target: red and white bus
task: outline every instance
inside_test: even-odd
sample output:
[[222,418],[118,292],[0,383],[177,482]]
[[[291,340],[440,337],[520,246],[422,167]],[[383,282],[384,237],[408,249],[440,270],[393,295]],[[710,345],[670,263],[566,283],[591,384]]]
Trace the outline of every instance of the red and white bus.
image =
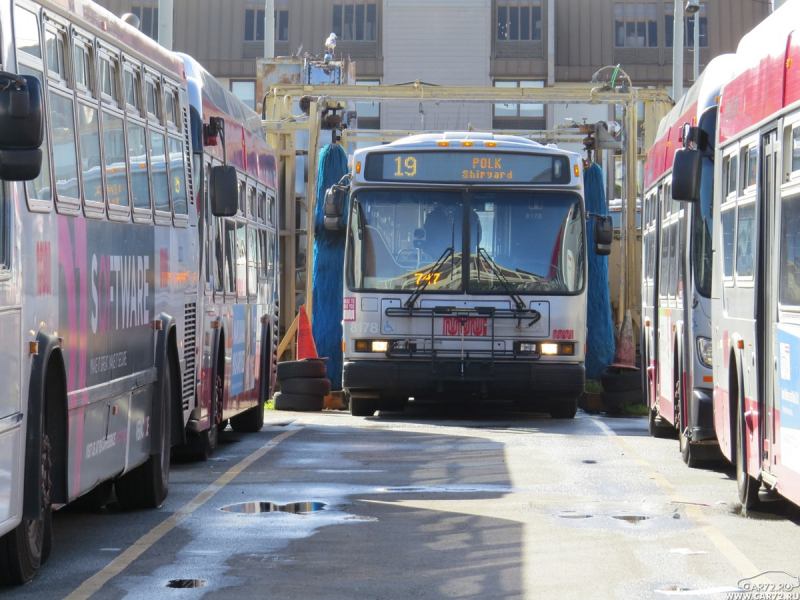
[[[218,432],[228,422],[235,431],[251,432],[261,430],[264,417],[264,403],[272,394],[277,366],[278,324],[278,251],[275,154],[267,143],[259,115],[247,107],[191,57],[179,55],[184,59],[190,103],[193,157],[198,199],[201,264],[198,269],[201,281],[199,304],[195,325],[198,333],[197,394],[198,402],[187,417],[187,444],[189,452],[201,458],[209,457],[217,445]],[[212,209],[214,179],[212,170],[225,164],[237,190],[236,201],[226,216]]]
[[[268,252],[271,217],[257,195],[274,186],[274,156],[257,133],[257,115],[223,95],[217,107],[204,102],[201,89],[187,83],[188,60],[167,51],[101,7],[86,0],[3,0],[0,4],[0,25],[3,35],[0,104],[0,379],[5,392],[0,399],[0,582],[22,584],[32,578],[51,551],[51,507],[78,501],[101,506],[114,490],[122,507],[156,507],[166,498],[172,445],[206,448],[222,419],[243,430],[261,427],[258,392],[263,394],[264,366],[274,334],[264,335],[274,319],[275,255]],[[236,294],[209,292],[211,266],[224,259],[223,273],[234,281]],[[227,133],[228,152],[212,147],[212,140]],[[228,237],[209,238],[215,226]],[[223,407],[220,417],[212,409],[212,400]]]
[[[721,91],[714,157],[715,179],[713,210],[712,353],[714,389],[713,395],[715,428],[722,453],[736,465],[740,501],[748,509],[756,504],[762,484],[800,505],[800,69],[800,33],[794,30],[800,19],[800,1],[789,1],[743,38],[736,52],[735,71]],[[695,175],[700,170],[704,155],[712,153],[693,130],[687,131],[691,146],[675,154],[673,192],[676,198],[695,201],[700,195]]]
[[717,119],[719,91],[732,72],[733,55],[722,55],[713,60],[696,82],[661,121],[655,142],[648,154],[645,170],[644,221],[642,229],[642,302],[641,357],[651,436],[662,437],[677,434],[683,459],[690,466],[695,467],[701,459],[716,456],[716,437],[714,429],[712,399],[711,326],[713,161],[708,155],[703,160],[701,193],[698,203],[681,203],[672,199],[672,160],[676,149],[680,147],[683,124],[687,122],[698,127],[708,139],[714,140]]
[[613,232],[610,218],[594,217],[594,246],[589,247],[580,155],[515,136],[470,132],[413,135],[387,145],[359,150],[354,154],[348,211],[333,191],[326,201],[326,226],[337,227],[344,221],[347,235],[345,267],[343,385],[349,395],[351,414],[370,417],[378,410],[402,410],[411,396],[417,402],[433,399],[482,400],[495,396],[550,413],[553,418],[574,418],[584,383],[587,286],[586,252],[609,253]]

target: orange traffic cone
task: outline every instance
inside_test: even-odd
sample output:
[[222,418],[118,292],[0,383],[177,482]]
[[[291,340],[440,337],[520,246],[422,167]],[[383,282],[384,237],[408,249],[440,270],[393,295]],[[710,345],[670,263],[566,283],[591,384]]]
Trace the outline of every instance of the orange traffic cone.
[[303,305],[300,309],[297,333],[297,360],[301,360],[309,358],[318,358],[317,350],[313,338],[310,322]]

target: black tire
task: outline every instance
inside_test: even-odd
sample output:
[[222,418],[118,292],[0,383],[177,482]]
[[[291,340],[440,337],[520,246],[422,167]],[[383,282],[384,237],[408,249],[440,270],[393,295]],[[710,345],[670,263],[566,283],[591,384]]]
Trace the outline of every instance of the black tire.
[[686,419],[683,401],[683,396],[680,381],[676,382],[675,399],[675,403],[678,408],[677,422],[679,445],[682,458],[685,464],[690,468],[698,468],[699,462],[692,450],[691,442],[689,437],[686,433],[688,426],[683,425]]
[[662,439],[674,438],[675,434],[675,428],[665,423],[662,417],[658,416],[654,408],[651,407],[648,414],[648,431],[652,437]]
[[609,408],[615,408],[625,404],[640,404],[642,401],[642,394],[641,389],[636,389],[614,392],[605,391],[600,394],[604,405]]
[[98,512],[111,501],[113,494],[113,481],[109,480],[101,483],[90,491],[76,499],[68,505],[70,510],[86,512]]
[[564,399],[552,402],[548,411],[553,419],[572,419],[575,417],[577,410],[577,397],[570,399]]
[[639,370],[624,370],[612,367],[608,367],[601,377],[601,384],[605,392],[622,392],[634,390],[641,392],[642,380],[641,374]]
[[761,486],[760,481],[750,476],[747,469],[747,465],[746,448],[744,438],[745,423],[742,411],[742,401],[740,400],[737,414],[736,439],[736,476],[737,480],[738,496],[743,508],[747,510],[754,508],[759,504],[758,492]]
[[[9,585],[22,585],[32,581],[39,568],[48,560],[52,547],[52,515],[49,496],[52,470],[51,450],[49,436],[45,433],[42,437],[41,457],[43,481],[48,482],[42,490],[44,511],[43,518],[31,520],[24,519],[11,531],[0,538],[0,584]],[[47,432],[44,417],[42,423],[42,431]]]
[[374,416],[377,409],[377,402],[375,398],[362,397],[350,395],[349,408],[351,416],[364,417]]
[[170,365],[166,364],[164,368],[162,382],[161,401],[159,409],[161,411],[160,430],[152,433],[157,437],[151,440],[151,444],[156,443],[158,452],[152,452],[147,461],[116,480],[115,485],[117,500],[122,507],[127,509],[150,508],[158,508],[167,497],[169,486],[169,468],[171,453],[170,424],[171,419],[172,385],[172,375]]
[[330,380],[326,378],[316,378],[305,377],[301,378],[291,378],[280,381],[281,392],[293,394],[318,395],[325,396],[329,394],[331,390]]
[[254,433],[259,431],[263,428],[264,420],[264,401],[259,398],[259,403],[254,407],[238,415],[231,417],[230,424],[233,431],[239,433]]
[[326,376],[327,372],[325,362],[320,359],[306,359],[298,361],[289,361],[278,363],[277,368],[277,379],[281,381],[294,378],[321,378]]
[[323,410],[324,406],[324,397],[320,395],[296,394],[279,392],[274,395],[274,405],[276,410],[303,411],[314,412]]

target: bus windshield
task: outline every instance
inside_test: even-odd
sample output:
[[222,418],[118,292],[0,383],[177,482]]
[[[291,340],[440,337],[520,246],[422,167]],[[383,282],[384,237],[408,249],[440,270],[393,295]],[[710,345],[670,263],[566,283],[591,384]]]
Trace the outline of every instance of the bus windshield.
[[471,193],[431,190],[361,190],[354,194],[348,232],[347,283],[352,290],[383,290],[412,291],[424,284],[426,293],[508,294],[577,293],[583,290],[585,276],[584,223],[580,196],[568,193],[518,191],[491,191]]

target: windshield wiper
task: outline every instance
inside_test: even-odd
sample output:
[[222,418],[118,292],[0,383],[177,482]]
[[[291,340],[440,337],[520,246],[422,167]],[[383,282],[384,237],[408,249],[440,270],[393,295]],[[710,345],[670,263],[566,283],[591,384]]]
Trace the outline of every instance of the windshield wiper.
[[419,282],[409,298],[405,303],[405,307],[409,308],[413,308],[416,301],[422,292],[427,286],[431,279],[430,275],[435,272],[438,272],[441,267],[447,259],[455,254],[454,250],[454,246],[447,247],[441,256],[425,274],[420,277]]
[[479,261],[482,256],[490,266],[493,272],[513,301],[517,309],[521,310],[525,308],[525,305],[521,298],[514,290],[512,286],[501,272],[498,266],[485,249],[479,246],[477,248],[477,254]]

